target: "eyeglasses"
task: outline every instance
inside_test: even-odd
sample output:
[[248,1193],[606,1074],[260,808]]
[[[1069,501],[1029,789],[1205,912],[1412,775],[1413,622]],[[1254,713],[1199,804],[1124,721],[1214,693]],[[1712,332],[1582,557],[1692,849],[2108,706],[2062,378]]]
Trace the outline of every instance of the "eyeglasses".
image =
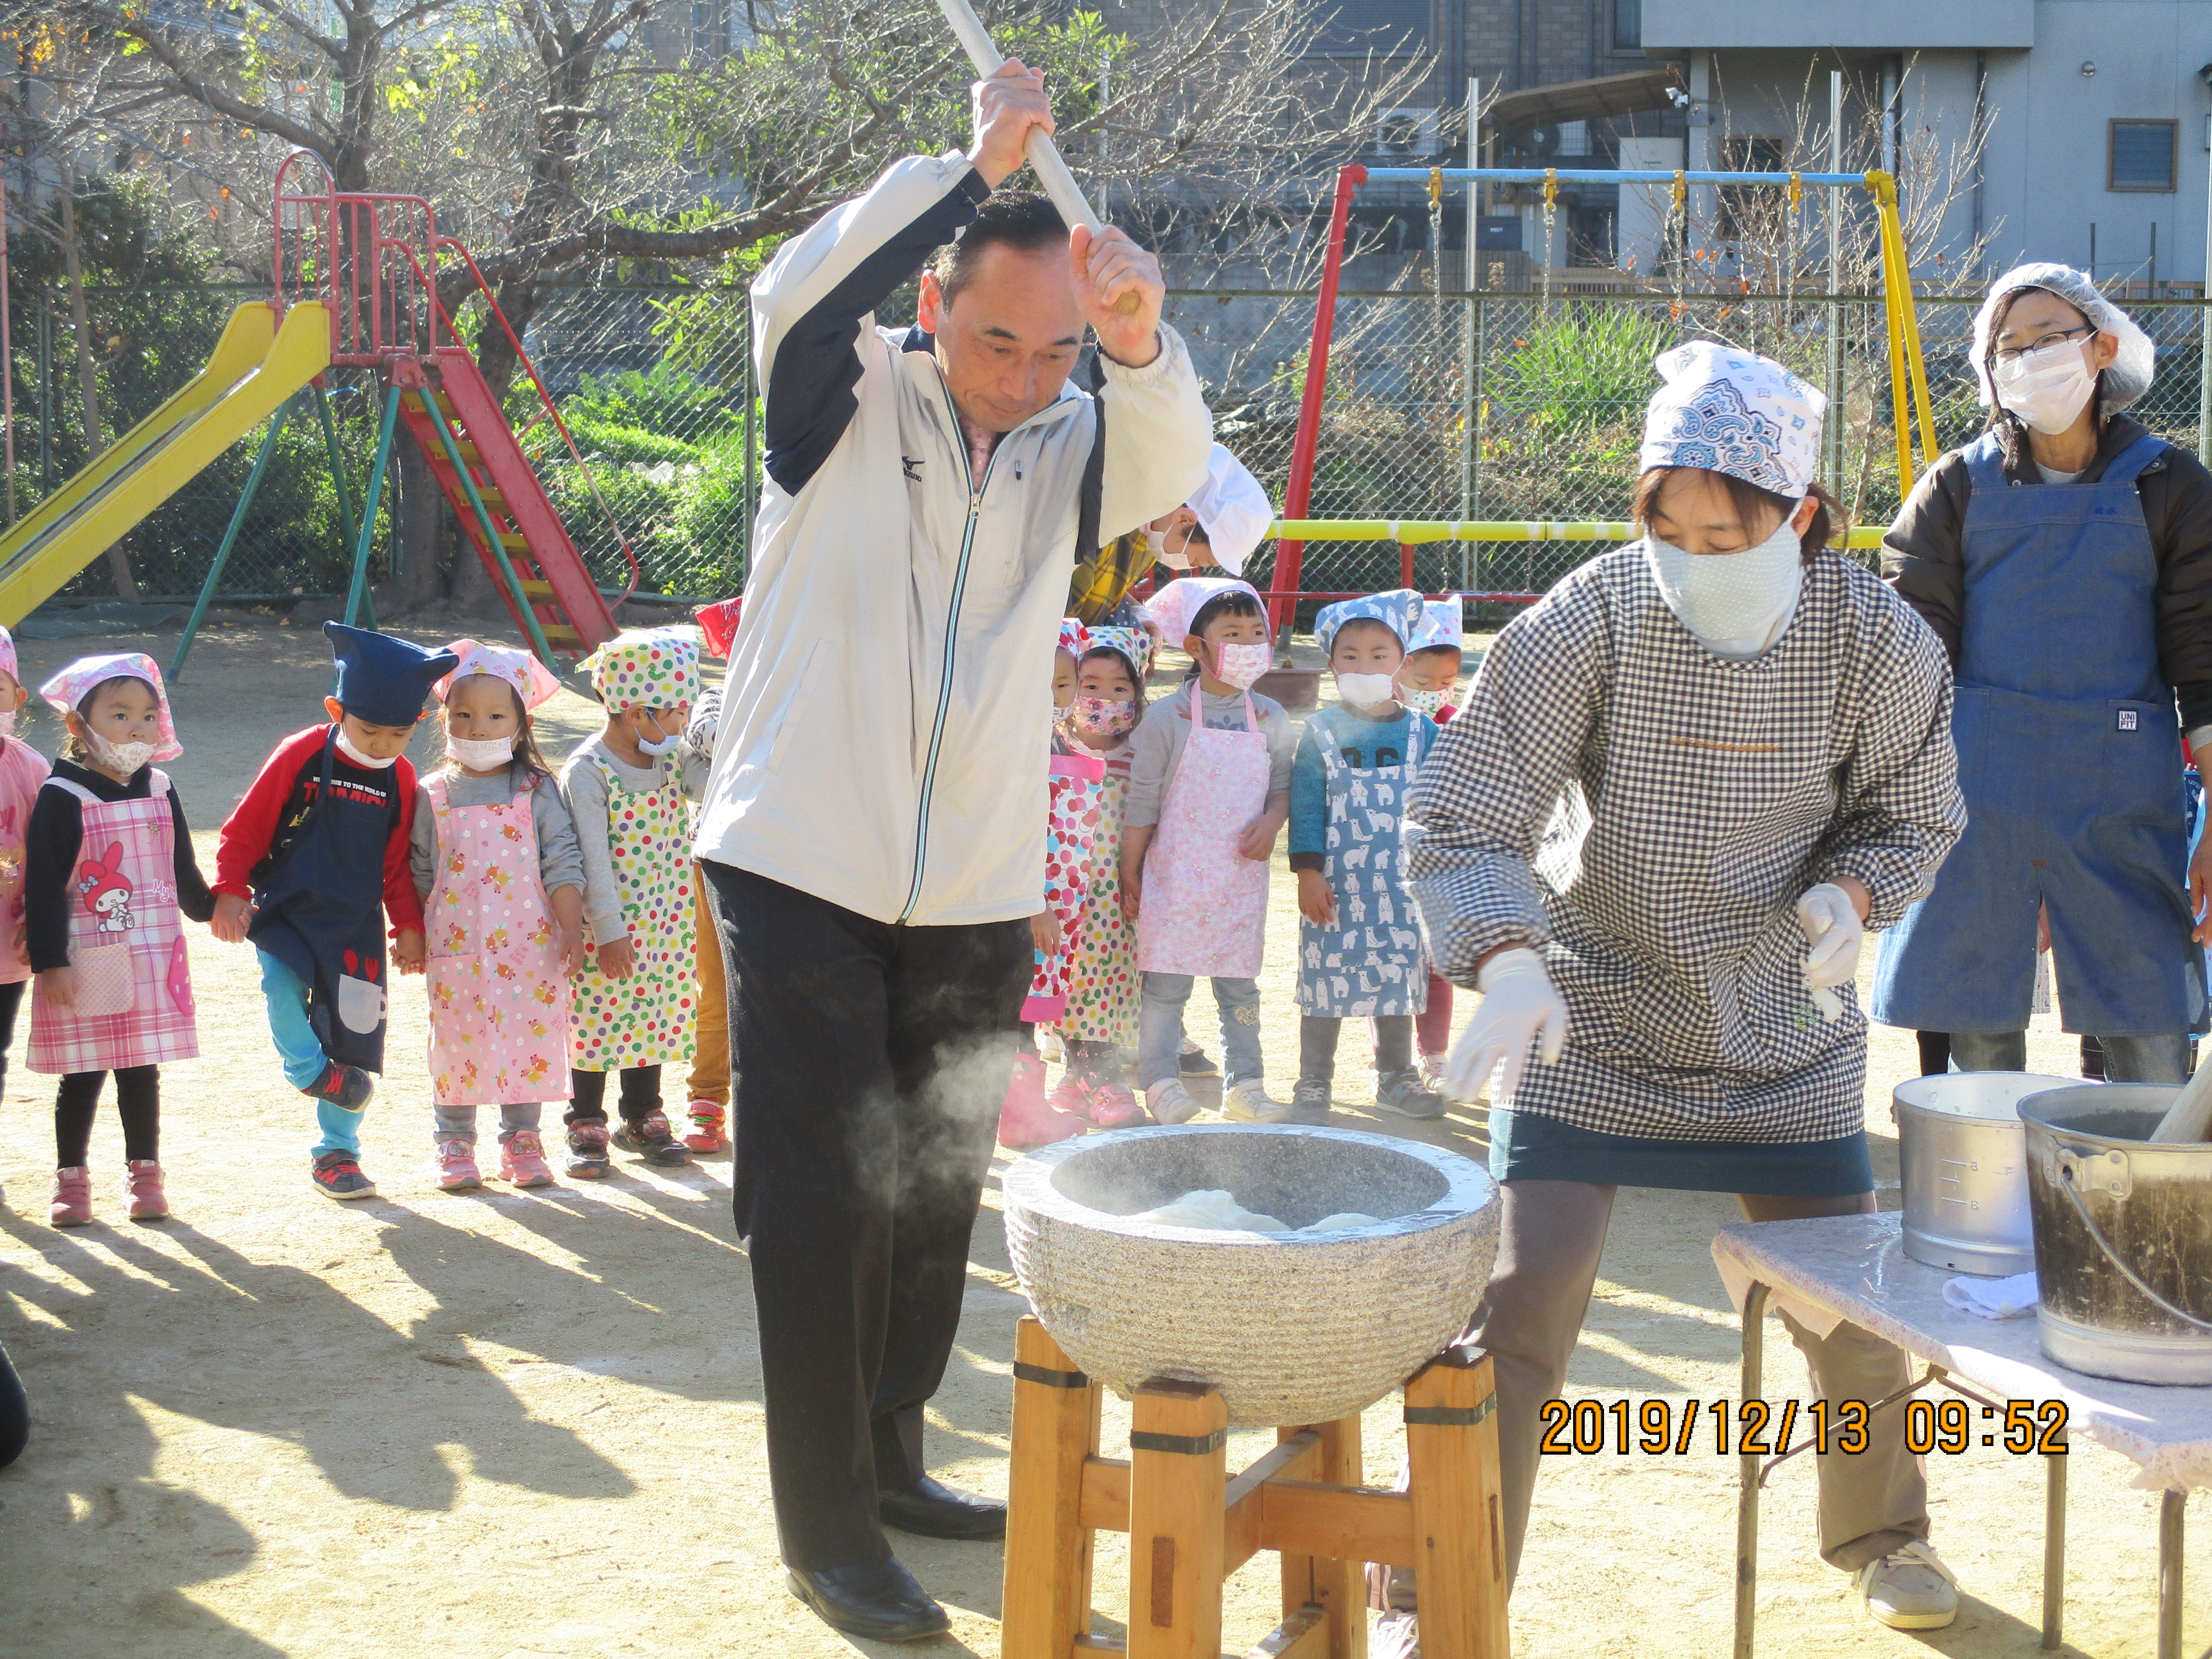
[[1999,348],[1991,352],[1991,361],[1999,364],[2012,365],[2053,350],[2081,336],[2094,335],[2098,331],[2094,325],[2085,325],[2046,334],[2025,348]]

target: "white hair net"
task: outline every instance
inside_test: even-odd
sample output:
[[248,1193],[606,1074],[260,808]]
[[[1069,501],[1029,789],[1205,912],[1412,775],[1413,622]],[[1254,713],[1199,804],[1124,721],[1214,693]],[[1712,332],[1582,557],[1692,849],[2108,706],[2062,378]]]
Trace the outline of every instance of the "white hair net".
[[1999,307],[2008,297],[2027,289],[2046,289],[2074,307],[2096,328],[2118,341],[2118,354],[2102,378],[2102,412],[2108,413],[2129,407],[2149,389],[2154,373],[2154,345],[2141,328],[2096,287],[2088,274],[2057,263],[2024,264],[2002,275],[1991,285],[1974,323],[1973,351],[1979,404],[1989,407],[1996,402],[1988,368],[1993,321]]

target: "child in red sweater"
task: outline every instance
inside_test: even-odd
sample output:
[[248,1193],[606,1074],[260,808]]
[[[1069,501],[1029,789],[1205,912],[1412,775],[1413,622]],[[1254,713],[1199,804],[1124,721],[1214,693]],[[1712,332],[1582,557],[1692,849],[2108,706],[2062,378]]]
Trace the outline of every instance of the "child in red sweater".
[[288,1081],[316,1102],[320,1133],[312,1152],[314,1185],[337,1200],[373,1197],[376,1188],[359,1167],[359,1127],[382,1063],[388,979],[384,918],[390,915],[397,961],[404,971],[422,972],[426,953],[422,909],[410,867],[410,842],[417,783],[404,753],[432,684],[457,667],[457,656],[376,633],[325,623],[338,664],[335,695],[324,700],[328,721],[292,734],[274,752],[220,832],[213,932],[227,941],[257,945],[271,1034]]
[[[1462,601],[1455,598],[1425,601],[1424,611],[1396,678],[1397,698],[1407,707],[1429,715],[1439,726],[1448,723],[1456,711],[1452,702],[1463,665],[1463,627]],[[1451,1034],[1452,985],[1431,970],[1425,1011],[1416,1019],[1423,1087],[1441,1089],[1443,1065]]]

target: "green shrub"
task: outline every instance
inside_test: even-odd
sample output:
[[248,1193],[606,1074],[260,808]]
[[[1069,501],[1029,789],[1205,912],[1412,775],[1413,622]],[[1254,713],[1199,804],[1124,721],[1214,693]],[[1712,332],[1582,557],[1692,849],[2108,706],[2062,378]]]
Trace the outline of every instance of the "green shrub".
[[[702,456],[700,445],[642,427],[568,411],[563,416],[578,447],[588,460],[602,458],[613,464],[672,462],[681,465],[698,463]],[[567,454],[549,422],[538,429],[550,446],[547,458],[557,463]]]

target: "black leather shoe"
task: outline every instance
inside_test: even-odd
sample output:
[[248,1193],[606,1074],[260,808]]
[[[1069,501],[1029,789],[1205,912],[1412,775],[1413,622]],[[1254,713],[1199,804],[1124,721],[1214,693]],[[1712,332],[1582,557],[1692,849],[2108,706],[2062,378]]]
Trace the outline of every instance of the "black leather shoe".
[[975,1540],[1003,1538],[1006,1528],[1006,1504],[955,1491],[925,1475],[909,1487],[878,1489],[879,1517],[884,1524],[913,1534],[951,1540]]
[[949,1616],[895,1557],[877,1565],[822,1569],[788,1568],[787,1584],[793,1593],[834,1629],[852,1636],[883,1642],[921,1641],[942,1634],[950,1629]]

